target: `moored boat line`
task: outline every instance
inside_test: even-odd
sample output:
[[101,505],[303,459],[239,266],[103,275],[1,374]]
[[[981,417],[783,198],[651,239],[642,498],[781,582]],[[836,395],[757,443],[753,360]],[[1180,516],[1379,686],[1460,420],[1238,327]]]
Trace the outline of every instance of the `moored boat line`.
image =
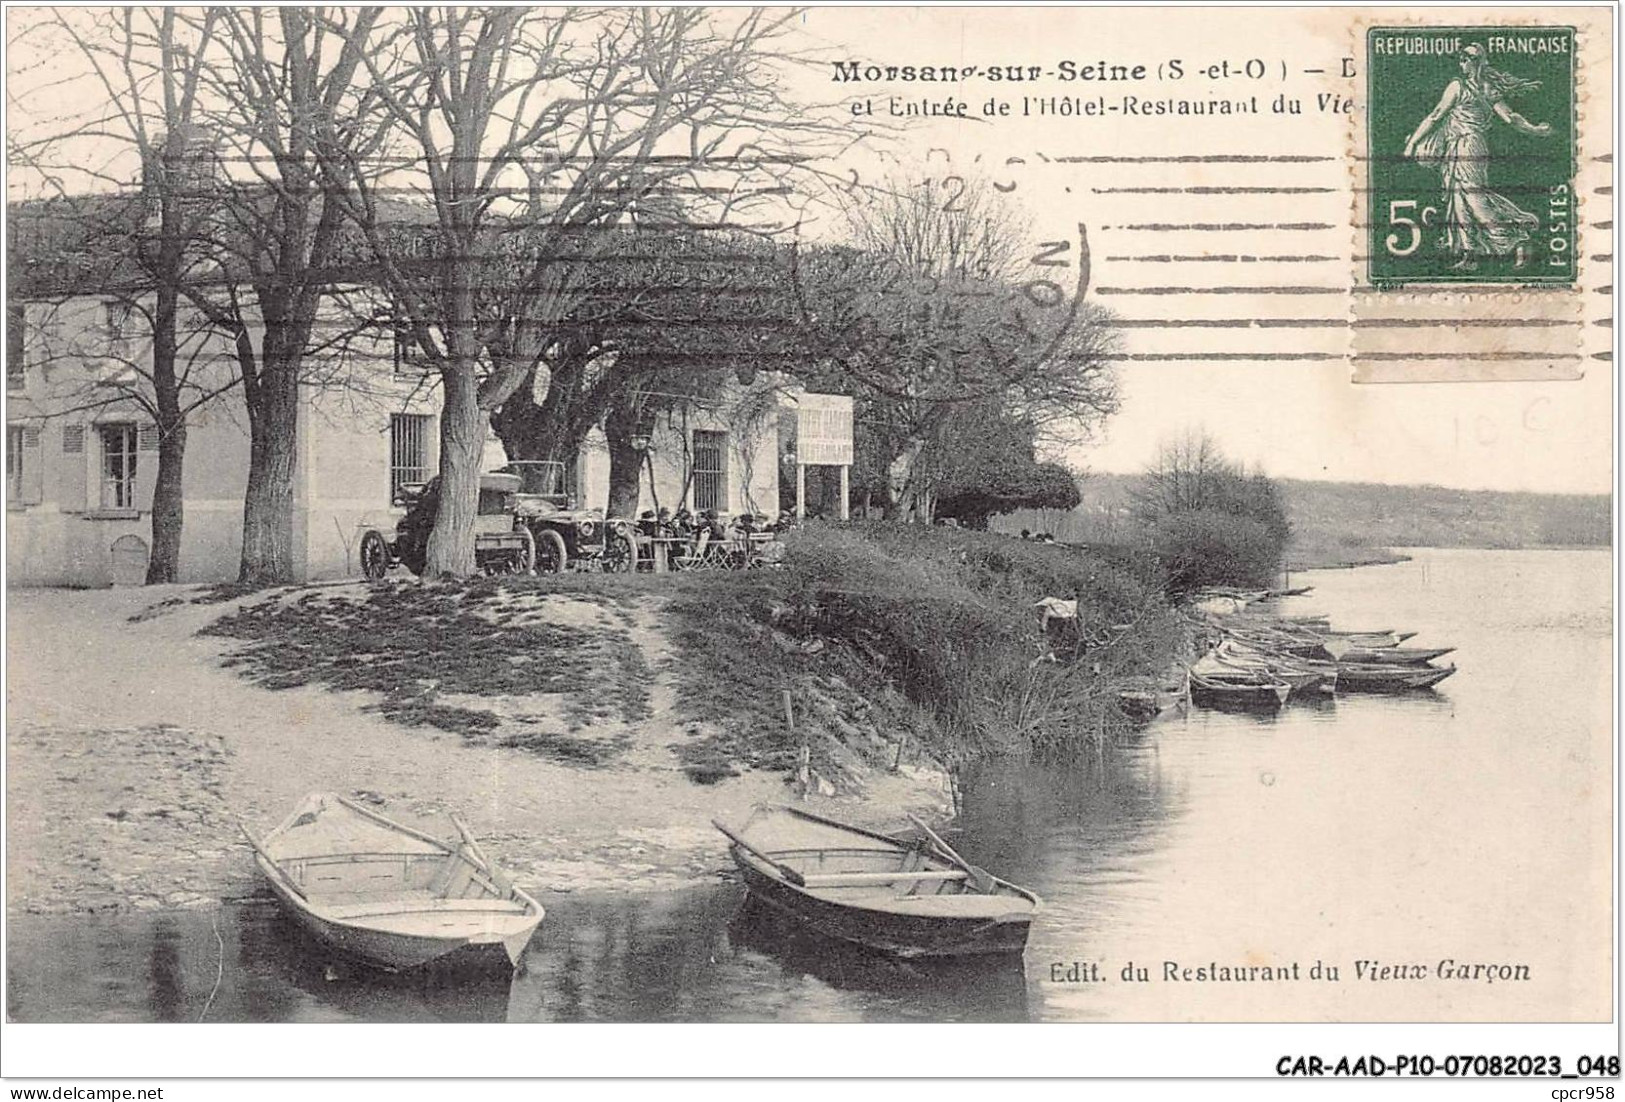
[[[1275,710],[1290,698],[1343,691],[1397,693],[1431,688],[1455,672],[1455,665],[1437,666],[1433,661],[1455,651],[1453,647],[1413,647],[1401,645],[1417,633],[1389,628],[1352,630],[1333,628],[1328,617],[1316,615],[1268,615],[1246,608],[1264,597],[1259,594],[1227,589],[1199,593],[1193,607],[1202,618],[1209,647],[1190,667],[1192,701],[1208,706]],[[1222,611],[1225,601],[1234,602],[1234,610]]]

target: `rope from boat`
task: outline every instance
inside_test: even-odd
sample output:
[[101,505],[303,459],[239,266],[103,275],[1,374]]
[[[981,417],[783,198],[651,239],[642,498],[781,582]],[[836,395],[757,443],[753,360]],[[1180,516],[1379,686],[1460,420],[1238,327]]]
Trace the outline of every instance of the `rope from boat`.
[[217,941],[218,952],[217,963],[217,974],[214,985],[198,1018],[200,1023],[204,1020],[212,1005],[223,979],[223,965],[224,947],[223,940],[218,927],[218,910],[211,911],[211,926]]

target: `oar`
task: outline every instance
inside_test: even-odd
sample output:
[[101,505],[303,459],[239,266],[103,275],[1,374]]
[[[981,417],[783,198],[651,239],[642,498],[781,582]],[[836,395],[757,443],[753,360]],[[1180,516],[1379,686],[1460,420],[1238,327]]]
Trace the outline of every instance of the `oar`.
[[297,884],[282,870],[275,857],[271,855],[249,829],[240,816],[234,816],[241,831],[256,853],[266,861],[271,871],[281,882],[302,899],[308,898],[302,888]]
[[922,830],[943,855],[963,869],[970,875],[972,883],[978,892],[985,894],[991,894],[996,886],[994,877],[985,870],[971,864],[962,857],[943,839],[919,818],[910,813],[907,818]]
[[805,887],[805,880],[798,871],[780,862],[757,848],[719,820],[712,818],[713,825],[737,846],[766,863],[777,871],[789,882],[801,887]]
[[463,821],[456,814],[447,813],[471,853],[485,868],[494,886],[505,895],[511,895],[513,891],[513,884],[506,876],[484,853],[472,833]]

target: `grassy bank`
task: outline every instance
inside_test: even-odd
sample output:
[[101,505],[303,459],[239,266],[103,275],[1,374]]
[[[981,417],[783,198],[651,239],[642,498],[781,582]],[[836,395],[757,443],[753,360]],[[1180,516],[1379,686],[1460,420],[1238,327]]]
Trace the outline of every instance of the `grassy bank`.
[[[878,525],[807,528],[792,535],[782,570],[633,577],[586,575],[426,584],[404,581],[369,587],[360,597],[281,593],[250,602],[206,630],[242,643],[233,661],[242,675],[270,689],[312,685],[377,694],[373,708],[395,724],[445,729],[473,742],[516,748],[585,766],[612,764],[627,742],[623,732],[648,717],[651,682],[667,684],[672,698],[659,720],[672,726],[670,747],[692,781],[709,784],[747,769],[792,772],[805,745],[815,773],[837,788],[862,786],[864,777],[916,758],[950,765],[987,752],[1070,753],[1110,736],[1126,724],[1116,706],[1116,679],[1165,668],[1181,646],[1180,627],[1150,578],[1134,568],[1076,548],[1031,544],[977,532]],[[1043,596],[1079,601],[1081,633],[1058,641],[1083,659],[1077,663],[1040,661],[1048,648],[1032,607]],[[549,696],[555,706],[517,711],[505,702]],[[639,643],[658,634],[666,651],[652,659]]]
[[1409,557],[1388,547],[1377,545],[1361,538],[1350,536],[1343,537],[1307,535],[1293,540],[1286,549],[1284,565],[1288,571],[1297,572],[1314,569],[1333,569],[1386,564],[1408,561]]
[[[727,733],[718,750],[733,755],[785,754],[797,742],[776,710],[783,691],[790,691],[793,709],[848,745],[881,738],[880,752],[914,739],[935,759],[950,765],[985,752],[1069,753],[1115,732],[1124,722],[1116,706],[1116,679],[1165,667],[1181,645],[1179,625],[1154,588],[1132,572],[1079,549],[1033,544],[962,530],[876,524],[845,527],[810,527],[792,537],[784,569],[708,579],[706,587],[682,589],[670,602],[687,667],[679,687],[693,716],[707,709]],[[1090,639],[1080,664],[1040,662],[1047,649],[1032,606],[1044,596],[1080,601],[1080,620]]]

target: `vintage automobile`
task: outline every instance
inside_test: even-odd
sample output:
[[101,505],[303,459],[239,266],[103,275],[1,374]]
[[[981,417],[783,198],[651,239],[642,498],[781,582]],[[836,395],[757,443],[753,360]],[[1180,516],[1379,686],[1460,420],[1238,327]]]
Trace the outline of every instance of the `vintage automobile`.
[[632,520],[605,519],[602,509],[581,508],[565,487],[564,463],[550,460],[511,461],[502,471],[519,477],[522,491],[515,498],[516,517],[532,534],[535,544],[534,567],[537,573],[556,573],[568,570],[602,570],[612,572],[633,572],[638,562],[637,540]]
[[[530,529],[516,518],[521,478],[512,473],[487,473],[480,476],[478,508],[474,526],[475,558],[477,566],[486,573],[528,574],[535,568],[538,542]],[[364,531],[360,544],[360,561],[365,578],[379,580],[398,562],[419,576],[425,568],[428,541],[438,513],[440,489],[438,476],[423,485],[403,487],[401,501],[408,509],[397,525],[393,541],[374,528]]]

